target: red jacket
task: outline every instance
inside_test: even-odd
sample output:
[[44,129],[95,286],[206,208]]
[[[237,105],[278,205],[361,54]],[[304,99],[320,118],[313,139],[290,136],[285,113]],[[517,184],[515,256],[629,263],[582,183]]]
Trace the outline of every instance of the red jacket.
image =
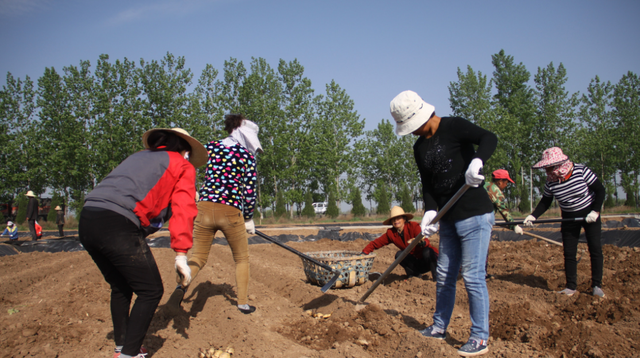
[[194,220],[198,213],[195,201],[195,189],[196,171],[192,164],[186,160],[177,152],[143,150],[128,157],[95,187],[85,198],[85,206],[98,207],[116,212],[126,217],[143,229],[147,229],[154,223],[161,227],[164,222],[170,216],[169,227],[171,242],[171,248],[177,252],[186,252],[192,247],[193,241],[192,233]]
[[[418,223],[411,221],[406,221],[404,227],[404,242],[394,227],[388,229],[387,232],[378,238],[370,242],[363,250],[366,255],[376,250],[392,243],[401,250],[405,249],[409,246],[408,241],[414,238],[421,233],[421,228]],[[422,259],[422,250],[419,245],[414,248],[410,254],[419,259]],[[424,238],[425,245],[431,248],[438,254],[438,249],[432,246],[428,238]]]

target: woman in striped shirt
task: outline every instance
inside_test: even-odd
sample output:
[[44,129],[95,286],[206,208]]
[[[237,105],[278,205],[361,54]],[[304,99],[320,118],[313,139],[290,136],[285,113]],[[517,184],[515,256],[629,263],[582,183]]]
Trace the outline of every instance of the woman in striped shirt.
[[544,168],[548,174],[542,198],[533,212],[524,221],[524,226],[533,226],[533,222],[549,208],[555,195],[561,209],[562,218],[585,218],[584,220],[561,223],[561,231],[563,243],[566,280],[566,288],[558,293],[572,296],[577,290],[577,263],[576,259],[578,240],[581,228],[584,228],[590,255],[592,276],[591,285],[594,296],[604,297],[604,293],[601,288],[603,271],[603,258],[601,240],[601,222],[599,214],[605,197],[605,188],[593,172],[586,165],[572,163],[559,147],[553,147],[544,151],[540,162],[536,163],[533,168]]

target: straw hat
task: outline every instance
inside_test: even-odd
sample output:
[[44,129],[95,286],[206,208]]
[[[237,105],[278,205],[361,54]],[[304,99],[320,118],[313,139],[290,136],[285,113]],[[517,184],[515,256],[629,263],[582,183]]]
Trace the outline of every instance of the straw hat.
[[544,168],[554,166],[561,164],[565,162],[569,159],[567,155],[565,155],[559,147],[553,147],[545,150],[542,155],[541,161],[540,161],[531,167],[534,169]]
[[59,206],[56,206],[54,210],[61,210],[63,209]]
[[414,215],[409,213],[405,213],[401,206],[394,206],[391,210],[391,215],[388,219],[383,222],[384,225],[390,225],[393,219],[400,216],[404,216],[407,221],[413,219]]
[[145,148],[149,149],[148,138],[150,134],[156,131],[166,131],[171,132],[177,135],[187,141],[190,145],[192,149],[189,156],[189,160],[195,167],[199,167],[206,164],[208,159],[208,153],[205,147],[196,139],[190,136],[188,132],[181,128],[156,128],[148,131],[143,134],[142,139]]
[[29,190],[26,194],[27,197],[35,197],[35,193],[34,195],[33,191]]
[[402,136],[414,132],[428,121],[435,110],[434,106],[427,103],[416,93],[408,90],[400,93],[390,102],[390,112],[396,123],[396,134]]

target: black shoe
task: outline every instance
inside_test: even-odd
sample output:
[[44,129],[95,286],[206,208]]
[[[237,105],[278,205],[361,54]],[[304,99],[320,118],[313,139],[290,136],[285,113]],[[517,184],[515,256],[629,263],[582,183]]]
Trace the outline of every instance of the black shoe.
[[239,311],[243,313],[244,314],[249,314],[253,313],[256,309],[256,307],[252,306],[249,305],[249,309],[243,309],[239,307],[238,306]]
[[181,287],[179,287],[175,289],[175,290],[171,295],[168,301],[167,302],[166,306],[171,315],[177,315],[181,310],[181,305],[185,292]]

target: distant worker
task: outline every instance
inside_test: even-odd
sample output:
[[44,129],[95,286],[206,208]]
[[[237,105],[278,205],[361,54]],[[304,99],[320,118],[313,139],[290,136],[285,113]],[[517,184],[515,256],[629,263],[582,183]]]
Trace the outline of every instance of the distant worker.
[[[485,182],[484,187],[488,194],[493,204],[494,210],[500,213],[504,220],[509,222],[513,220],[509,210],[506,205],[506,199],[502,191],[507,187],[509,183],[515,183],[510,177],[508,171],[503,169],[497,169],[492,174],[492,181],[488,182]],[[516,234],[523,235],[523,229],[518,225],[510,225],[508,229],[514,230]],[[487,273],[486,278],[489,279],[494,276]],[[487,259],[487,270],[488,268],[488,257]]]
[[[505,221],[513,221],[512,215],[506,205],[506,199],[502,191],[507,187],[509,183],[515,183],[510,177],[508,171],[499,168],[492,173],[492,181],[488,182],[485,182],[484,186],[493,204],[495,211],[499,212]],[[514,230],[516,234],[523,235],[523,229],[518,225],[511,225],[508,229]]]
[[8,235],[11,241],[17,241],[18,239],[18,227],[11,221],[7,221],[7,226],[6,228],[0,236]]
[[32,237],[32,241],[37,241],[39,237],[38,237],[36,229],[36,221],[38,217],[39,204],[37,199],[34,194],[30,189],[26,194],[28,198],[27,211],[26,218],[28,221],[29,229]]
[[64,212],[62,208],[60,206],[56,206],[55,209],[57,212],[56,219],[56,223],[58,227],[60,237],[64,237],[64,233],[63,229],[65,222]]
[[[208,160],[205,173],[205,181],[199,191],[198,214],[194,224],[194,246],[188,263],[193,279],[207,263],[213,239],[218,231],[222,231],[230,247],[236,268],[237,309],[244,314],[251,314],[257,308],[248,304],[249,265],[248,234],[255,234],[253,217],[256,200],[256,165],[255,154],[263,151],[258,136],[259,126],[240,114],[229,114],[225,116],[224,124],[229,136],[221,140],[212,141],[205,146],[208,152]],[[166,304],[172,314],[179,312],[187,286],[179,283]]]
[[573,164],[559,147],[553,147],[544,151],[540,162],[536,163],[533,168],[545,168],[547,175],[543,196],[533,212],[523,222],[525,226],[533,226],[533,222],[550,207],[555,196],[560,207],[562,218],[586,218],[582,221],[561,222],[561,232],[563,245],[566,281],[566,288],[557,293],[573,296],[577,289],[577,262],[576,257],[580,230],[584,228],[590,256],[591,266],[591,288],[594,296],[605,297],[602,287],[603,261],[601,238],[601,224],[600,213],[605,197],[605,188],[594,173],[583,164]]
[[[400,250],[395,255],[396,260],[404,250],[410,245],[414,238],[420,234],[422,230],[419,223],[410,221],[414,216],[406,212],[399,206],[394,206],[391,210],[391,216],[382,223],[385,225],[393,225],[383,235],[369,243],[361,252],[366,255],[389,244],[393,244]],[[429,240],[425,237],[400,264],[405,270],[408,277],[416,277],[427,272],[431,272],[433,281],[436,281],[436,276],[438,253],[438,249],[431,245]]]

